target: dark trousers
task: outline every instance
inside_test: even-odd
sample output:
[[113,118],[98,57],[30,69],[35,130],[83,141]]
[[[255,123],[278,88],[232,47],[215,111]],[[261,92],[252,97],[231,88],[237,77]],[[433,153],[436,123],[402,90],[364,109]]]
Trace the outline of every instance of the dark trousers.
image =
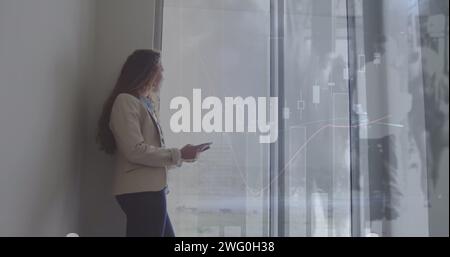
[[126,194],[115,196],[122,209],[125,212],[127,221],[126,230],[126,237],[175,237],[174,232],[167,212],[166,197],[166,190],[155,192],[143,192]]

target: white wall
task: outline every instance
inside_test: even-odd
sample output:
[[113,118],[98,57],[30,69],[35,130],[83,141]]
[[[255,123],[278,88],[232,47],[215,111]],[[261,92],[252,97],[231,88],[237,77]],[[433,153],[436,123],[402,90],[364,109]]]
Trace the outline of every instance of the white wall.
[[134,50],[140,48],[151,48],[153,40],[154,8],[155,0],[98,0],[96,10],[95,64],[93,84],[88,91],[88,106],[86,164],[86,168],[83,173],[81,184],[81,236],[123,236],[125,232],[125,217],[113,197],[111,188],[113,171],[113,159],[98,151],[98,147],[95,143],[95,138],[98,118],[104,101],[112,89],[117,78],[120,69],[128,55]]
[[83,157],[83,143],[85,139],[85,101],[84,90],[89,76],[93,41],[93,31],[95,2],[90,0],[0,0],[0,236],[63,236],[78,229],[79,178]]

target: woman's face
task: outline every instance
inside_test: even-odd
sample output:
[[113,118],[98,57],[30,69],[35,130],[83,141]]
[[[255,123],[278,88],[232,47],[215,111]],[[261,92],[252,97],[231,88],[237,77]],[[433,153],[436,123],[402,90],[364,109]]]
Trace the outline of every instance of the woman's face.
[[164,69],[162,65],[160,64],[158,64],[156,73],[154,79],[150,82],[151,84],[146,87],[145,92],[142,92],[142,95],[149,97],[152,92],[159,92],[159,91],[161,87],[161,83],[163,79],[163,73]]
[[161,86],[161,83],[164,77],[163,78],[163,73],[164,69],[162,65],[163,64],[158,64],[157,69],[155,76],[155,77],[152,87],[151,85],[151,90],[156,92],[160,90]]

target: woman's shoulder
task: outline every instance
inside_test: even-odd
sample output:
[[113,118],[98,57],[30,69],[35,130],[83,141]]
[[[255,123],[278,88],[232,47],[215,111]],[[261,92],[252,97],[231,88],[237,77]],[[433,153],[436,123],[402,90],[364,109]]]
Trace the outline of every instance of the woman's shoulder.
[[118,95],[117,96],[115,100],[115,103],[139,103],[139,99],[133,95],[126,93],[121,93]]
[[122,101],[138,101],[138,98],[131,94],[127,93],[121,93],[117,95],[116,100],[117,102],[117,100]]
[[126,93],[122,93],[118,95],[117,96],[113,105],[115,106],[139,108],[141,105],[141,104],[138,98],[137,98],[133,95]]

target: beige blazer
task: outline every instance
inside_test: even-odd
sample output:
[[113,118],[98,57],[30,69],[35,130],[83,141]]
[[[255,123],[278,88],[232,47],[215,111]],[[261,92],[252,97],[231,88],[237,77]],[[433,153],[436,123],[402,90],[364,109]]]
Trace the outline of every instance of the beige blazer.
[[167,170],[172,167],[176,166],[180,166],[182,162],[180,150],[175,148],[167,149],[162,146],[163,141],[159,132],[157,118],[153,113],[149,113],[146,107],[139,99],[132,95],[128,94],[120,94],[116,98],[112,108],[110,119],[110,127],[112,131],[117,145],[116,158],[116,165],[113,190],[115,195],[119,195],[129,193],[153,191],[159,191],[163,189],[167,186]]

